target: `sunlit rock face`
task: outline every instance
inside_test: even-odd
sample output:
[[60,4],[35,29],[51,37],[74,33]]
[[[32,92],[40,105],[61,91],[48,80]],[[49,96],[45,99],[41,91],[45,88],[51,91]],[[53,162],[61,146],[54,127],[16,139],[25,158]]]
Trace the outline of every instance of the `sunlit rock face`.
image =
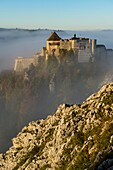
[[18,169],[25,170],[34,170],[39,169],[41,170],[46,169],[50,170],[61,169],[72,170],[70,169],[81,170],[102,170],[108,170],[113,169],[113,83],[109,84],[104,86],[96,93],[91,96],[85,101],[80,105],[73,105],[63,104],[59,106],[55,114],[49,116],[44,120],[38,120],[34,122],[30,122],[29,125],[24,127],[20,133],[16,137],[12,139],[12,147],[4,154],[0,154],[0,170],[14,170]]

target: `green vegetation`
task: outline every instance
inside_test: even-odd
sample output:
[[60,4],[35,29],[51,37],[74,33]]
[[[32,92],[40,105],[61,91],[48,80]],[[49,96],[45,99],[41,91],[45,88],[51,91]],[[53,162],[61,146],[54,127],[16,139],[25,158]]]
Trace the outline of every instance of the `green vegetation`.
[[[63,116],[63,124],[67,124],[67,132],[63,129],[64,134],[62,132],[62,142],[67,144],[63,146],[63,152],[58,163],[58,168],[62,170],[77,170],[92,169],[92,165],[93,163],[93,167],[97,167],[102,161],[108,157],[113,157],[112,149],[111,152],[107,153],[106,150],[112,146],[113,142],[113,141],[110,141],[111,137],[112,135],[113,137],[113,124],[112,117],[108,115],[110,114],[109,113],[112,109],[111,105],[112,105],[113,96],[113,92],[108,92],[106,97],[103,98],[103,101],[100,99],[94,101],[92,108],[91,109],[90,103],[81,107],[79,111],[74,112],[75,110],[71,107],[69,110],[69,114],[66,113],[65,119]],[[34,156],[38,157],[41,156],[46,145],[48,141],[49,143],[51,148],[53,144],[52,144],[53,136],[55,130],[55,126],[59,125],[58,124],[57,120],[53,124],[49,130],[45,128],[46,130],[44,134],[43,143],[39,146],[35,146],[34,148],[21,158],[21,159],[13,169],[13,170],[17,170],[18,168],[23,166],[27,167],[35,158]],[[48,168],[52,168],[50,164],[43,164],[43,166],[38,169],[43,170]],[[68,132],[71,122],[73,122],[72,128],[73,136],[70,135],[71,134],[70,130],[68,134]],[[79,119],[78,121],[80,126],[81,128],[76,129],[77,121],[76,122],[77,117]],[[41,124],[42,128],[47,126],[48,127],[49,127],[47,123],[49,119],[48,117],[46,124]],[[90,117],[89,110],[92,114],[92,116],[96,119],[92,121],[92,117]],[[86,127],[86,122],[91,123],[91,127],[89,126]],[[105,95],[105,91],[104,93],[100,93],[100,95],[106,96]],[[94,110],[97,105],[99,106],[96,111]],[[108,114],[105,114],[106,108],[107,108],[108,113]],[[40,135],[37,139],[38,140],[42,139]],[[61,117],[64,112],[64,109],[63,112],[61,110]],[[85,126],[85,133],[83,130],[84,124]],[[25,133],[29,131],[26,130],[21,133]],[[64,135],[65,133],[70,136],[68,136],[68,137]],[[101,102],[99,104],[100,101],[104,103],[104,107]],[[71,139],[67,138],[71,136]],[[89,116],[89,122],[88,119],[88,114]],[[68,141],[70,143],[65,143]],[[111,110],[109,110],[110,106]],[[79,122],[80,120],[83,122]],[[99,122],[96,121],[99,120]],[[90,111],[92,110],[93,112]],[[83,113],[83,118],[82,116]]]
[[[46,142],[50,141],[51,138],[54,132],[54,129],[48,129],[50,130],[46,133],[48,134],[45,139],[45,140],[42,145],[38,146],[35,146],[31,151],[27,152],[27,154],[22,158],[21,159],[19,163],[17,163],[17,165],[12,169],[15,170],[16,170],[24,164],[26,163],[25,167],[26,166],[27,168],[27,164],[28,166],[31,161],[32,163],[32,159],[33,161],[35,154],[37,157],[40,156],[45,146]],[[43,170],[44,168],[51,167],[49,165],[45,165],[41,168],[39,169]],[[25,162],[28,161],[27,163]]]
[[33,160],[35,155],[37,155],[37,157],[40,156],[43,149],[45,145],[40,145],[42,146],[35,146],[31,151],[27,152],[27,154],[22,158],[21,159],[19,163],[17,163],[17,165],[12,169],[14,170],[18,170],[18,168],[22,166],[22,165],[26,163],[27,159],[28,161],[26,165],[27,168],[27,164],[28,166],[31,161],[32,163],[32,159]]
[[44,165],[44,166],[39,169],[40,170],[46,170],[46,168],[51,168],[51,165],[47,164]]
[[108,93],[107,97],[104,98],[103,103],[107,105],[107,103],[110,107],[112,103],[113,105],[113,93],[110,94]]
[[[66,147],[62,155],[65,159],[62,160],[62,169],[77,170],[91,169],[89,168],[93,164],[98,153],[102,153],[94,165],[96,167],[104,160],[108,157],[113,158],[113,156],[112,152],[108,154],[109,153],[103,152],[105,150],[111,146],[112,146],[112,143],[110,143],[110,138],[113,134],[113,125],[112,118],[108,117],[104,118],[104,113],[101,113],[101,123],[92,129],[88,129],[85,133],[75,133],[74,137],[71,139],[70,143],[67,148]],[[93,139],[89,141],[85,147],[81,150],[81,149],[85,143],[83,142],[88,141],[89,136],[95,137]],[[74,154],[73,151],[74,147],[78,147],[80,149],[78,154],[75,149]],[[93,148],[95,146],[96,148],[92,151],[93,152],[89,154],[89,150]],[[109,95],[109,99],[111,100],[112,96],[112,92],[111,94],[111,98]],[[111,103],[109,101],[109,103],[110,105]],[[108,104],[108,100],[107,103]],[[103,118],[102,116],[103,114]],[[73,161],[73,165],[72,163]]]
[[[1,125],[3,119],[10,127],[4,128],[4,132],[11,134],[10,138],[16,134],[26,125],[31,121],[43,118],[46,118],[47,115],[54,113],[59,104],[64,103],[70,103],[68,104],[76,103],[80,103],[92,93],[97,89],[98,85],[102,80],[102,76],[100,72],[101,69],[96,67],[94,63],[82,63],[80,64],[76,62],[76,54],[74,55],[72,50],[69,51],[61,50],[60,54],[57,58],[54,56],[49,56],[47,62],[43,59],[40,60],[38,65],[35,68],[32,64],[29,69],[27,69],[23,72],[18,74],[13,71],[5,71],[0,73],[0,108],[1,114],[0,121]],[[51,85],[53,85],[53,91],[49,90]],[[28,77],[27,81],[25,78],[25,71]],[[4,137],[0,136],[1,140]],[[98,79],[100,81],[95,81]],[[78,94],[81,93],[81,95]]]
[[[71,155],[72,150],[73,152],[74,147],[78,146],[76,147],[81,148],[82,148],[82,147],[84,143],[84,135],[81,131],[81,133],[77,132],[75,132],[75,134],[71,140],[67,148],[65,148],[62,155],[64,155],[62,156],[66,158],[62,161],[62,165],[63,169],[66,169],[69,165],[69,163],[74,159],[72,158],[78,156],[76,155],[77,153],[76,152]],[[77,160],[78,162],[78,159]]]

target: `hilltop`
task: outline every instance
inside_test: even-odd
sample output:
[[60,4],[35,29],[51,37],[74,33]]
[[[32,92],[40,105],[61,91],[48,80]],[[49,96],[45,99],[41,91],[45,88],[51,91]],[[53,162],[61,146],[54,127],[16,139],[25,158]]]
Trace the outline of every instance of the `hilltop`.
[[13,170],[20,169],[33,170],[37,169],[42,170],[46,169],[51,170],[59,169],[70,170],[85,170],[93,170],[98,169],[107,170],[113,167],[113,112],[113,83],[109,84],[104,86],[96,93],[92,95],[85,101],[80,105],[73,105],[63,104],[59,106],[55,114],[49,116],[44,120],[39,120],[31,122],[26,126],[22,130],[16,137],[12,139],[13,146],[4,154],[0,154],[0,170]]

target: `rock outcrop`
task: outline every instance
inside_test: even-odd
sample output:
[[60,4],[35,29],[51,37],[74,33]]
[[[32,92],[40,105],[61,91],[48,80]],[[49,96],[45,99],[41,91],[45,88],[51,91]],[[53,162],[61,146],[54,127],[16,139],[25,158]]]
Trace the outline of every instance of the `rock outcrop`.
[[13,146],[4,154],[0,154],[0,170],[35,170],[45,170],[43,169],[52,170],[109,170],[113,169],[113,83],[104,86],[96,93],[91,96],[84,102],[80,105],[71,105],[63,104],[59,106],[55,114],[49,116],[44,120],[38,120],[34,122],[29,123],[29,125],[23,128],[21,132],[17,136],[17,137],[12,139]]

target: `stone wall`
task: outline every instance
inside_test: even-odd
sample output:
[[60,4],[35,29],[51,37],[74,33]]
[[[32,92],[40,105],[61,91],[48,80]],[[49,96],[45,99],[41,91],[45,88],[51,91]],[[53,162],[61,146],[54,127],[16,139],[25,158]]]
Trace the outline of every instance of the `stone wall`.
[[32,64],[35,65],[37,64],[34,62],[36,62],[34,57],[27,58],[19,57],[16,59],[15,60],[14,71],[19,72],[25,71],[23,70],[30,67],[29,66]]
[[[76,56],[78,53],[78,62],[89,62],[89,59],[95,57],[95,54],[97,55],[98,52],[98,56],[101,50],[98,46],[98,49],[96,50],[96,40],[94,39],[92,40],[88,38],[83,38],[79,37],[78,39],[75,35],[73,38],[69,39],[62,39],[58,37],[56,33],[53,33],[54,36],[50,39],[50,37],[46,42],[46,47],[43,47],[40,53],[37,54],[37,63],[38,61],[38,57],[45,57],[46,61],[50,55],[54,55],[54,56],[58,57],[60,53],[60,49],[64,49],[68,51],[72,49]],[[27,68],[29,68],[30,64],[36,65],[36,57],[32,57],[28,58],[18,57],[15,61],[14,71],[20,72]],[[54,40],[51,39],[53,38]],[[96,51],[96,53],[94,52]]]

